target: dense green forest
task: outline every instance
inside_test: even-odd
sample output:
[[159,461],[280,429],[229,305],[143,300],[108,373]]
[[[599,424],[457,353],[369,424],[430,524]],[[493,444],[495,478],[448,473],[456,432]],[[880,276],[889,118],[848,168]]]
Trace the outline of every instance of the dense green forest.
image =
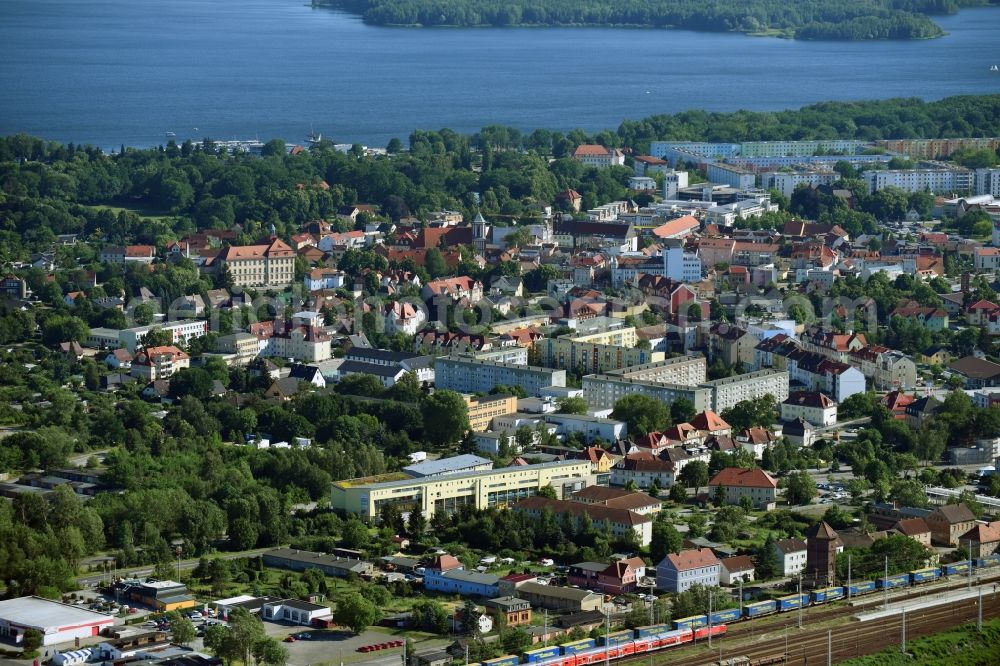
[[376,25],[437,26],[516,26],[521,25],[596,26],[623,25],[719,32],[740,32],[754,34],[777,34],[801,39],[826,40],[920,39],[940,36],[944,32],[927,15],[953,13],[962,7],[991,4],[985,0],[844,0],[838,3],[819,0],[800,0],[791,4],[780,0],[746,0],[739,2],[723,0],[507,0],[498,3],[494,0],[314,0],[314,4],[335,6],[362,15],[365,21]]

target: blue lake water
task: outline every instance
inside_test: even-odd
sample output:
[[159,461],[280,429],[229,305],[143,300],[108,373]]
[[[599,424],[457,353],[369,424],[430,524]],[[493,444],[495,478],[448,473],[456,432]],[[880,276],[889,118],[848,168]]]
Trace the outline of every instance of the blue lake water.
[[412,128],[448,128],[469,133],[494,122],[526,129],[614,129],[624,119],[695,108],[714,110],[777,110],[822,101],[914,96],[932,100],[952,95],[1000,91],[1000,74],[989,69],[1000,60],[1000,8],[971,9],[936,19],[950,34],[940,39],[916,42],[802,42],[740,35],[630,29],[416,29],[371,27],[352,16],[290,0],[1,0],[0,5],[0,135],[23,131],[50,139],[92,143],[105,147],[160,144],[169,130],[180,139],[278,137],[300,143],[312,127],[335,140],[383,145],[394,135],[405,140]]

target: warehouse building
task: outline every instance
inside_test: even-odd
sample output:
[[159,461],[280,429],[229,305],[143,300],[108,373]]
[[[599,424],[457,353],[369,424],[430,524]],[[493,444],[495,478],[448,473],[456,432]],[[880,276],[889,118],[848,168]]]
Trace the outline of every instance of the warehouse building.
[[25,631],[32,629],[38,630],[43,636],[43,646],[49,646],[98,635],[103,628],[112,626],[115,620],[110,616],[73,606],[38,597],[30,596],[0,601],[0,634],[17,644],[22,642]]

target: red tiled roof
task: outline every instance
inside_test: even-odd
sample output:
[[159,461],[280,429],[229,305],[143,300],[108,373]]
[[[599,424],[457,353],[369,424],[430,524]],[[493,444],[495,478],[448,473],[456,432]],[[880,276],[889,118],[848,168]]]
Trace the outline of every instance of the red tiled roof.
[[714,432],[721,430],[731,429],[731,426],[712,410],[705,410],[691,419],[690,424],[701,431]]
[[655,236],[663,238],[671,236],[698,228],[700,225],[699,221],[693,215],[686,215],[667,222],[651,231]]
[[702,548],[695,550],[684,550],[677,554],[668,554],[666,557],[673,565],[677,571],[686,571],[720,564],[719,560],[709,548]]
[[777,481],[764,471],[758,468],[749,469],[729,467],[723,469],[709,482],[710,486],[761,488],[777,488]]

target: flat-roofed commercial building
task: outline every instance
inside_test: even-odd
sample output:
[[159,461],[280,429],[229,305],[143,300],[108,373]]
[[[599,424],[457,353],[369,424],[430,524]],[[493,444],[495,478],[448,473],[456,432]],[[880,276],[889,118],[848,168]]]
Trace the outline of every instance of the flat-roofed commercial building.
[[435,476],[414,479],[400,473],[333,482],[331,494],[331,505],[333,509],[372,518],[376,517],[384,504],[396,505],[404,512],[419,507],[427,519],[440,510],[450,514],[466,504],[481,510],[490,507],[504,507],[537,494],[540,488],[551,484],[559,497],[566,497],[592,483],[591,467],[589,461],[577,461],[557,462]]
[[31,596],[0,601],[0,635],[19,645],[23,640],[25,631],[33,628],[42,634],[42,646],[48,646],[68,642],[78,638],[87,638],[98,635],[103,628],[110,627],[115,623],[113,617],[81,608],[38,597]]

